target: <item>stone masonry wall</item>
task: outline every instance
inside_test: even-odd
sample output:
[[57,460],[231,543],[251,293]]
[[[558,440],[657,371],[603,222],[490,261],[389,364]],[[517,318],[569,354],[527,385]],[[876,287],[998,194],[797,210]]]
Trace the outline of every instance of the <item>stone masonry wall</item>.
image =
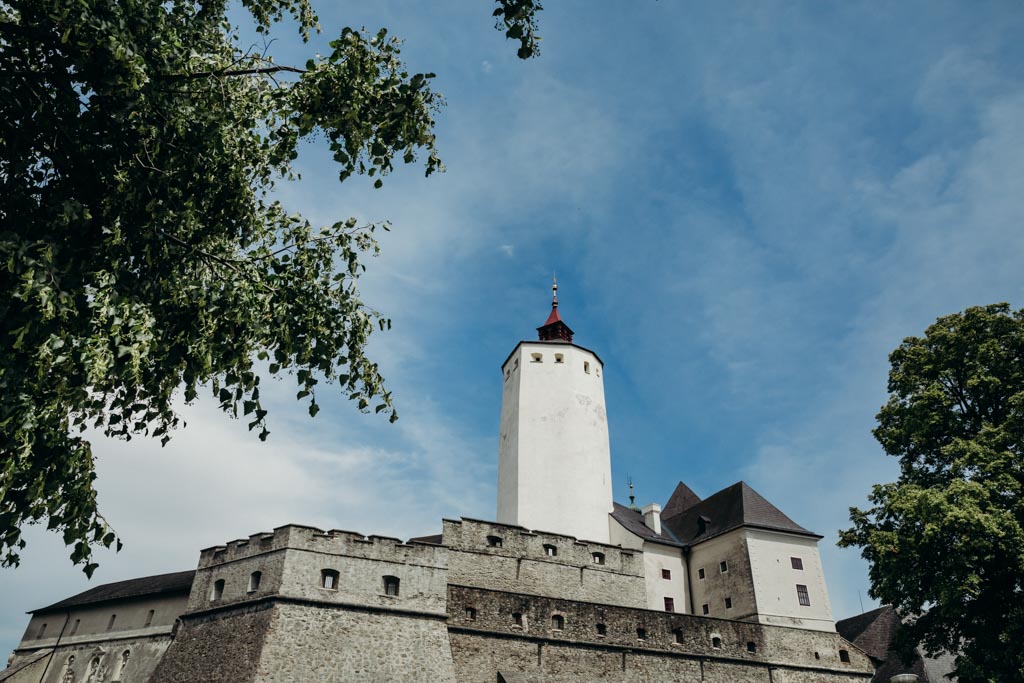
[[444,618],[325,606],[281,603],[276,607],[255,681],[259,683],[291,683],[295,681],[382,683],[424,682],[437,683],[456,683],[454,667]]
[[[448,550],[448,583],[526,594],[556,596],[577,600],[638,607],[647,606],[643,558],[642,553],[599,543],[580,541],[570,536],[530,531],[521,527],[464,519],[460,521],[444,520],[443,541]],[[488,537],[501,538],[500,547],[489,543]],[[545,545],[555,548],[556,555],[549,555]],[[595,561],[595,553],[600,556],[601,562]]]
[[[542,676],[545,683],[577,681],[645,681],[652,683],[687,681],[753,682],[814,681],[833,683],[869,680],[874,670],[867,656],[834,634],[793,629],[688,615],[627,608],[456,586],[449,586],[449,627],[458,683],[493,683],[498,672],[531,672]],[[847,650],[851,663],[840,662],[839,649]],[[512,614],[521,614],[518,625]]]
[[208,612],[198,617],[184,618],[172,644],[157,667],[149,683],[193,683],[200,680],[206,683],[242,683],[255,680],[260,655],[272,616],[272,604],[266,600],[254,604],[233,606]]

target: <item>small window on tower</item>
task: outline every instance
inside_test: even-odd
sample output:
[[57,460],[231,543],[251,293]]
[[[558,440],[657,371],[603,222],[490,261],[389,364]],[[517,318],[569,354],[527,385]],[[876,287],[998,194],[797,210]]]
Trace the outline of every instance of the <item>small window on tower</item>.
[[321,587],[330,590],[338,590],[339,573],[336,570],[328,569],[323,569],[321,572]]
[[720,636],[714,635],[716,636],[712,636],[712,647],[715,649],[721,649],[722,645],[722,641]]
[[225,579],[218,579],[212,585],[209,597],[210,601],[216,601],[221,599],[223,595],[225,584]]
[[517,612],[512,614],[513,627],[517,627],[522,628],[524,624],[523,619],[523,615]]
[[400,578],[393,576],[383,576],[384,593],[388,596],[397,597],[399,594]]
[[465,619],[472,621],[476,620],[477,616],[477,610],[472,607],[467,607],[465,610]]
[[552,630],[564,630],[564,616],[557,614],[552,615]]
[[748,641],[746,645],[747,651],[750,653],[755,653],[757,652],[757,648],[756,643],[752,641]]
[[704,615],[708,615],[710,610],[709,605],[710,604],[706,603],[702,605],[702,614]]
[[252,593],[258,591],[261,581],[262,573],[258,571],[251,573],[247,592]]
[[531,362],[538,363],[542,362],[542,354],[538,353],[534,353],[532,354],[531,355]]
[[557,556],[558,550],[556,546],[551,544],[544,544],[543,548],[547,556],[552,557]]
[[681,628],[673,629],[674,642],[677,644],[683,644],[683,632]]
[[637,628],[636,631],[638,640],[646,640],[647,636],[646,631],[644,628]]
[[664,597],[664,608],[666,612],[674,612],[674,598],[670,597]]
[[603,623],[597,623],[596,626],[596,631],[598,636],[605,636],[607,632],[607,626]]
[[671,570],[667,569],[662,569],[661,571],[661,575],[663,579],[667,580],[671,580]]
[[798,584],[797,583],[796,587],[799,603],[802,606],[809,606],[811,605],[809,597],[809,593],[806,585]]
[[727,609],[731,609],[732,607],[732,601],[731,597],[726,597],[724,600],[725,608]]
[[155,610],[149,610],[147,614],[146,620],[144,626],[147,627],[151,626],[155,615]]
[[584,361],[584,370],[586,374],[590,374],[590,364],[588,361]]
[[699,580],[704,580],[705,578],[705,569],[703,568],[699,568],[698,571],[698,576]]
[[[110,631],[113,629],[116,619],[117,614],[112,614],[109,619],[106,631]],[[220,582],[223,583],[223,581]]]
[[803,570],[802,558],[796,557],[791,557],[791,563],[792,569],[797,570]]
[[47,624],[43,623],[40,628],[37,634],[36,638],[41,640],[44,636],[47,628]]
[[564,355],[560,353],[556,353],[555,356],[555,363],[563,363],[564,361]]
[[603,565],[605,564],[605,554],[598,552],[593,552],[592,555],[592,560],[594,564]]
[[595,372],[596,376],[600,377],[601,375],[600,370],[600,366],[595,366]]
[[519,360],[517,357],[514,361],[513,368],[513,370],[517,370],[519,366]]
[[720,573],[727,573],[729,569],[728,564],[726,560],[724,560],[720,562]]
[[507,381],[510,378],[511,372],[510,370],[506,370],[504,375],[504,379]]
[[80,619],[76,619],[73,624],[69,634],[71,636],[75,635],[77,631],[80,624]]
[[487,543],[489,547],[500,548],[502,547],[502,538],[497,536],[487,536]]
[[849,663],[850,659],[849,652],[842,648],[839,652],[839,657],[841,662],[845,663]]

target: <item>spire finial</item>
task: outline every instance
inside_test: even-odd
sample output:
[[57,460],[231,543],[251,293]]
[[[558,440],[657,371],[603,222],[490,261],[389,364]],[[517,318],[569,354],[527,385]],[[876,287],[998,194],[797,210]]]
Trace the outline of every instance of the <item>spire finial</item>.
[[635,502],[635,496],[633,491],[634,487],[633,482],[631,476],[627,475],[627,477],[630,495],[629,496],[630,504],[629,509],[639,512],[642,510],[638,507]]
[[553,299],[552,304],[553,308],[557,308],[558,304],[557,297],[557,289],[558,289],[556,277],[554,273],[552,279],[553,283],[552,285]]

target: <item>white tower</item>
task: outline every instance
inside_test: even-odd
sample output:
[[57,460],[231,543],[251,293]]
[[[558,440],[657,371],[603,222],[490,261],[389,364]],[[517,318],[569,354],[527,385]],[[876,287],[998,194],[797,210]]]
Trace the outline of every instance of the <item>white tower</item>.
[[596,353],[572,343],[573,333],[558,314],[557,284],[553,284],[552,312],[543,326],[538,328],[539,342],[520,341],[502,366],[504,384],[500,429],[497,522],[564,534],[591,541],[609,543],[609,514],[612,510],[610,451],[602,375],[603,365]]

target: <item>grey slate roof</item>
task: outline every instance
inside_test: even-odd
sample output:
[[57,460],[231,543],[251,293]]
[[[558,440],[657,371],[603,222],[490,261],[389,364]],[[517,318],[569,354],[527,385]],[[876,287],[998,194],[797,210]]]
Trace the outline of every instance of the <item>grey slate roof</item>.
[[618,503],[613,503],[613,511],[610,515],[630,532],[648,541],[667,545],[684,546],[681,542],[672,535],[663,524],[661,535],[655,534],[644,522],[643,514]]
[[910,665],[904,665],[897,654],[889,648],[893,638],[902,625],[900,618],[891,606],[884,606],[865,613],[836,622],[836,630],[844,638],[866,652],[876,663],[876,672],[870,683],[888,683],[893,676],[903,673],[918,674],[918,683],[945,683],[956,678],[950,679],[945,676],[955,668],[954,656],[947,654],[934,659],[921,657],[922,652],[918,648]]
[[663,521],[663,525],[680,541],[689,545],[699,543],[731,530],[742,527],[750,527],[780,531],[818,538],[823,537],[800,526],[745,483],[741,481],[718,492],[708,498],[693,505],[680,514]]
[[195,570],[186,571],[139,578],[100,585],[51,605],[31,611],[32,614],[66,609],[81,606],[161,594],[189,594],[195,575]]
[[663,520],[678,516],[701,501],[701,498],[694,493],[686,484],[680,481],[665,506],[661,515]]

